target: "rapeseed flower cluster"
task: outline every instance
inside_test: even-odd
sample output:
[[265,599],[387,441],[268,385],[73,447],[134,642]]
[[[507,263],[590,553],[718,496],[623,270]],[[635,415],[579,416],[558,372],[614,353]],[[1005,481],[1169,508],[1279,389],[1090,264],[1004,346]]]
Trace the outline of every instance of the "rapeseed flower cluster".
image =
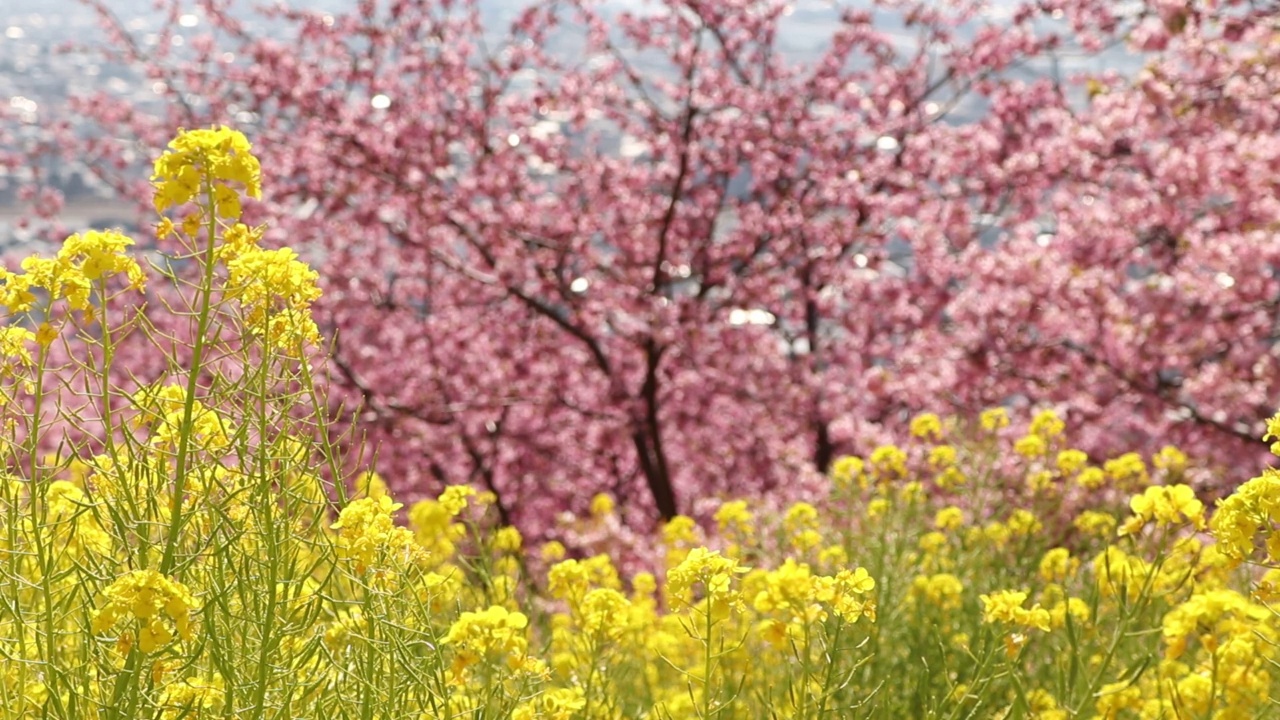
[[987,623],[1002,623],[1010,625],[1047,631],[1051,629],[1049,612],[1041,607],[1038,603],[1029,608],[1023,607],[1029,593],[1025,591],[1002,590],[991,594],[980,595],[980,599],[983,605],[983,621]]
[[155,189],[154,206],[158,213],[197,200],[206,193],[212,196],[212,205],[218,217],[235,220],[241,215],[241,191],[250,198],[259,199],[261,195],[261,166],[246,137],[240,132],[223,127],[181,131],[155,163],[152,181]]
[[123,623],[124,627],[119,636],[119,641],[128,647],[136,639],[142,653],[152,653],[165,646],[177,637],[188,642],[193,638],[192,612],[196,609],[196,603],[191,592],[186,586],[152,570],[138,570],[117,578],[103,590],[103,601],[93,616],[91,628],[96,635],[114,631]]
[[1262,554],[1264,561],[1273,565],[1280,564],[1280,534],[1274,531],[1280,519],[1280,470],[1268,468],[1263,474],[1244,483],[1230,496],[1221,503],[1211,519],[1211,527],[1224,555],[1236,561],[1243,561],[1251,559],[1258,555],[1257,549],[1259,544],[1265,546]]
[[320,334],[310,315],[310,306],[322,295],[317,285],[318,274],[299,259],[292,249],[265,250],[256,248],[247,250],[227,262],[229,295],[239,302],[245,314],[245,324],[254,334],[264,338],[274,347],[293,352],[300,346],[318,344]]
[[[700,601],[705,602],[707,614],[713,617],[727,617],[730,611],[740,606],[742,602],[741,593],[735,586],[736,575],[746,572],[747,568],[740,567],[736,560],[721,556],[719,552],[699,547],[690,551],[681,563],[669,571],[666,586],[668,602],[675,606],[694,606]],[[695,597],[694,590],[700,591],[701,598]]]
[[381,495],[377,497],[365,497],[352,502],[342,509],[337,522],[330,526],[330,530],[338,530],[337,545],[338,557],[351,563],[356,574],[360,575],[371,569],[387,566],[392,567],[413,562],[425,554],[416,542],[411,531],[395,524],[394,515],[403,505],[399,503],[393,503],[389,496]]
[[151,425],[150,445],[157,448],[176,448],[183,437],[190,438],[200,449],[216,452],[226,449],[230,442],[231,430],[225,419],[198,399],[191,399],[189,415],[186,390],[179,385],[170,384],[153,391],[149,387],[133,394],[133,403],[142,410],[135,421],[138,425]]
[[524,666],[527,656],[528,644],[526,633],[528,619],[523,613],[510,611],[500,606],[493,606],[484,610],[463,612],[457,620],[453,622],[442,641],[455,648],[454,660],[451,670],[454,682],[462,682],[467,670],[485,660],[495,661],[511,670],[516,670]]
[[1194,490],[1186,485],[1173,486],[1153,486],[1146,489],[1142,494],[1134,495],[1130,502],[1133,515],[1120,529],[1121,534],[1129,534],[1137,532],[1146,525],[1153,523],[1159,527],[1175,525],[1190,524],[1198,530],[1204,528],[1204,504],[1196,498]]

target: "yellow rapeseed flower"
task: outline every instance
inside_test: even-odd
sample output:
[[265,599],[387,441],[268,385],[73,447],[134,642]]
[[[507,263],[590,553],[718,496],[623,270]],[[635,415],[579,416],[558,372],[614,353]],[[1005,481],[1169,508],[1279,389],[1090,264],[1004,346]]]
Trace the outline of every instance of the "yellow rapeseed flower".
[[512,526],[506,526],[497,530],[494,535],[493,546],[495,550],[499,552],[513,554],[517,553],[521,550],[523,543],[523,539],[521,534],[518,529]]
[[941,419],[935,413],[923,413],[913,418],[910,423],[910,432],[914,437],[927,440],[940,440],[943,435],[943,427]]
[[696,584],[703,587],[703,596],[713,617],[720,618],[726,617],[730,610],[742,606],[740,594],[733,586],[734,577],[747,571],[736,560],[721,556],[719,552],[697,547],[691,550],[680,564],[668,571],[666,589],[670,599],[690,606],[694,603],[690,592]]
[[594,639],[605,638],[616,641],[626,629],[626,623],[631,607],[631,603],[624,594],[613,588],[596,588],[587,592],[576,609],[578,616],[581,630]]
[[437,499],[441,507],[452,517],[458,516],[468,506],[468,499],[477,495],[473,487],[459,485],[447,486]]
[[131,634],[136,626],[138,646],[143,652],[151,653],[169,644],[176,635],[184,640],[191,640],[193,633],[191,614],[197,607],[193,596],[186,586],[153,570],[136,570],[117,578],[103,591],[106,601],[92,617],[91,629],[96,634],[109,632],[123,620],[135,621],[124,631]]
[[841,456],[834,461],[831,468],[831,478],[836,487],[847,491],[852,488],[855,483],[864,488],[867,482],[864,472],[865,464],[862,459],[854,456]]
[[1084,452],[1080,450],[1071,448],[1060,451],[1057,456],[1056,463],[1058,470],[1065,476],[1070,476],[1075,474],[1084,468],[1088,462],[1088,455]]
[[451,669],[453,682],[461,682],[467,669],[483,661],[497,661],[509,670],[519,669],[526,659],[527,647],[526,629],[528,625],[528,618],[523,613],[510,611],[504,607],[494,605],[485,610],[464,612],[451,626],[443,642],[453,648],[454,660]]
[[1065,428],[1065,424],[1060,418],[1056,412],[1050,409],[1041,410],[1033,419],[1029,429],[1029,434],[1037,436],[1048,442],[1062,434]]
[[1010,534],[1014,537],[1025,537],[1040,532],[1043,526],[1039,519],[1031,511],[1020,508],[1013,511],[1006,523]]
[[1271,440],[1270,451],[1275,455],[1280,456],[1280,412],[1278,412],[1266,421],[1266,431],[1262,438],[1264,441]]
[[950,445],[939,445],[931,449],[928,458],[928,462],[931,468],[938,470],[944,470],[955,465],[957,460],[957,453],[956,448]]
[[682,515],[677,515],[665,524],[662,531],[664,544],[671,548],[675,548],[696,542],[697,538],[697,524],[692,518]]
[[1152,457],[1153,464],[1159,469],[1165,470],[1168,474],[1176,477],[1180,475],[1185,471],[1188,460],[1187,456],[1176,447],[1171,445],[1165,445],[1157,454]]
[[1037,603],[1030,608],[1022,607],[1029,594],[1025,591],[1002,590],[993,593],[980,595],[980,599],[983,605],[983,623],[1003,623],[1026,628],[1033,628],[1048,632],[1051,628],[1049,612]]
[[232,203],[227,193],[235,194],[236,186],[242,187],[248,196],[255,199],[261,198],[261,166],[246,137],[240,132],[220,126],[213,128],[181,131],[155,163],[152,181],[154,188],[154,205],[157,212],[189,202],[204,190],[206,182],[215,190],[220,216],[233,219],[239,218],[239,202]]
[[302,343],[314,345],[318,341],[319,333],[310,315],[310,306],[322,295],[318,285],[318,273],[301,261],[292,249],[283,248],[276,250],[251,249],[246,251],[227,262],[228,276],[228,296],[239,301],[245,313],[245,323],[251,332],[268,340],[275,347],[288,351]]
[[960,609],[962,605],[964,585],[958,577],[949,573],[940,573],[932,575],[921,575],[914,578],[912,582],[910,597],[916,600],[925,602],[947,612]]
[[1261,540],[1267,544],[1269,561],[1273,563],[1280,562],[1280,548],[1276,547],[1276,540],[1280,535],[1272,531],[1274,524],[1280,520],[1280,470],[1268,467],[1263,474],[1244,483],[1229,496],[1219,502],[1218,507],[1210,522],[1210,527],[1221,551],[1225,556],[1236,563],[1253,557],[1257,543]]
[[340,531],[338,539],[338,556],[352,562],[355,573],[362,574],[372,568],[382,569],[422,560],[422,549],[415,541],[413,532],[395,524],[394,513],[403,506],[384,494],[377,497],[365,497],[353,501],[341,511],[338,521],[332,524],[331,529]]
[[960,508],[953,506],[949,506],[939,510],[935,515],[933,526],[939,530],[946,531],[959,529],[964,523],[964,516],[963,512]]
[[1010,420],[1006,409],[1001,407],[987,409],[983,411],[980,416],[980,424],[983,429],[988,432],[995,432],[1009,426]]
[[1108,477],[1115,483],[1141,486],[1146,484],[1148,480],[1148,474],[1145,462],[1139,454],[1130,452],[1104,462],[1104,469]]
[[1039,575],[1044,581],[1055,583],[1062,582],[1075,574],[1079,568],[1080,563],[1078,559],[1072,557],[1068,548],[1056,547],[1046,552],[1039,565]]
[[37,340],[34,333],[24,328],[12,325],[0,327],[0,378],[11,376],[21,369],[30,369],[34,365],[29,346]]
[[544,691],[536,697],[521,704],[512,711],[511,720],[570,720],[578,716],[578,712],[586,707],[586,698],[582,687],[574,686],[567,688],[560,688]]
[[877,480],[887,480],[905,477],[907,473],[907,454],[896,446],[892,445],[878,446],[871,452],[870,461]]
[[58,261],[78,271],[84,279],[93,282],[115,274],[124,274],[127,278],[131,289],[140,290],[145,287],[145,276],[141,267],[128,253],[128,249],[134,245],[134,240],[120,233],[112,231],[88,231],[68,236],[57,254]]
[[956,466],[952,465],[945,468],[935,479],[937,486],[943,490],[952,490],[964,486],[967,482],[967,478],[961,470]]
[[1081,487],[1087,490],[1096,490],[1101,488],[1106,484],[1108,477],[1106,472],[1101,468],[1089,466],[1080,470],[1076,478],[1076,483]]
[[36,300],[36,296],[32,291],[32,287],[39,287],[35,283],[33,277],[27,274],[16,274],[0,267],[0,303],[7,307],[10,312],[14,314],[26,312],[32,308]]
[[195,441],[196,447],[213,452],[224,450],[230,445],[232,433],[227,421],[216,411],[198,400],[193,400],[190,427],[184,425],[186,397],[186,388],[176,384],[168,384],[157,389],[145,388],[133,394],[133,400],[142,412],[137,420],[141,424],[154,424],[149,442],[154,448],[176,448],[184,435]]
[[599,518],[603,518],[613,514],[615,509],[615,503],[613,497],[606,493],[598,493],[592,499],[590,505],[590,512],[593,517]]
[[1174,485],[1172,486],[1150,486],[1142,493],[1132,497],[1129,503],[1134,515],[1120,529],[1120,535],[1134,534],[1147,524],[1154,522],[1159,528],[1174,525],[1190,524],[1198,530],[1204,527],[1204,507],[1202,502],[1197,499],[1193,490],[1188,485]]
[[747,539],[754,533],[754,517],[748,508],[747,502],[742,500],[724,502],[717,510],[714,517],[721,534],[739,539]]
[[822,538],[818,531],[819,526],[817,509],[808,502],[797,502],[788,508],[783,519],[783,526],[786,532],[790,545],[797,550],[806,551],[814,548],[821,544]]
[[560,541],[551,540],[543,544],[539,552],[541,558],[545,561],[554,562],[563,559],[566,554],[566,548]]
[[1030,434],[1020,438],[1015,442],[1014,449],[1016,453],[1028,459],[1037,459],[1043,457],[1048,451],[1048,446],[1044,437],[1034,434]]
[[865,617],[872,622],[876,621],[877,608],[875,600],[869,596],[876,586],[876,582],[864,568],[860,567],[852,570],[843,570],[831,577],[818,577],[815,595],[820,602],[828,605],[836,615],[846,622],[851,623],[857,622],[859,618]]

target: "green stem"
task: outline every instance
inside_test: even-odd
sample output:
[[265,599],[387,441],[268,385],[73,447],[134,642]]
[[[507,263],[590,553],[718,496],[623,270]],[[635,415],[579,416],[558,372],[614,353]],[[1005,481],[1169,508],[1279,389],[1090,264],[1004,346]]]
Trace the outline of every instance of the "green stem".
[[712,610],[712,599],[709,593],[706,602],[706,633],[704,639],[704,678],[703,719],[710,718],[711,697],[712,693],[711,686],[711,679],[713,660],[711,640],[713,627]]
[[800,693],[801,703],[798,716],[802,720],[808,718],[809,692],[809,678],[811,671],[811,657],[812,623],[806,619],[804,628],[803,657],[801,657],[801,684]]
[[837,664],[836,660],[840,657],[839,650],[839,643],[844,624],[843,618],[837,622],[835,631],[832,637],[831,643],[827,651],[827,672],[823,684],[823,694],[818,709],[817,715],[820,719],[825,715],[828,702],[832,695],[832,685]]
[[182,421],[175,464],[174,487],[170,505],[170,525],[159,572],[167,575],[173,571],[176,560],[176,553],[182,525],[182,502],[189,470],[188,462],[191,451],[194,408],[199,379],[211,314],[213,285],[215,270],[215,243],[217,235],[217,223],[212,179],[206,176],[205,181],[206,204],[203,209],[208,215],[207,242],[204,251],[203,272],[200,289],[200,308],[197,319],[197,328],[193,343],[191,364],[188,374]]
[[[254,709],[251,717],[262,718],[265,712],[265,701],[270,663],[270,654],[273,649],[273,636],[277,607],[277,585],[280,560],[279,548],[266,455],[268,451],[267,439],[269,435],[266,401],[267,391],[266,382],[269,359],[264,357],[258,373],[258,398],[259,441],[261,445],[259,452],[259,488],[264,491],[262,499],[268,547],[267,606],[262,625],[262,643],[258,662],[257,685],[254,701]],[[264,353],[268,352],[264,342]]]
[[[40,427],[44,400],[44,377],[48,359],[47,347],[40,344],[36,371],[31,428],[27,439],[30,464],[30,476],[33,537],[36,548],[36,561],[39,566],[41,575],[40,582],[43,610],[44,640],[44,661],[54,675],[62,676],[57,661],[57,646],[55,630],[53,589],[51,582],[55,561],[52,547],[46,545],[44,535],[48,514],[45,494],[47,489],[39,464]],[[61,710],[61,700],[58,681],[50,677],[50,699],[55,708]],[[50,317],[53,309],[46,308],[46,318]]]

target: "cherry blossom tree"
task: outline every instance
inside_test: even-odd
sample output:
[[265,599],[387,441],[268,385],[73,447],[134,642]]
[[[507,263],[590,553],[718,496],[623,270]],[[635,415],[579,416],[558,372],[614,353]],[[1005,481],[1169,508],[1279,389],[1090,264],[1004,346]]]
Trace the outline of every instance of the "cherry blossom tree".
[[[615,494],[633,524],[702,510],[718,495],[794,495],[815,487],[835,456],[867,452],[918,411],[971,414],[988,405],[1054,405],[1086,432],[1084,446],[1098,463],[1117,451],[1176,444],[1216,468],[1224,482],[1254,473],[1265,448],[1256,440],[1280,393],[1277,360],[1280,35],[1275,2],[1030,2],[996,12],[982,2],[881,2],[829,9],[830,36],[820,52],[799,58],[785,49],[792,4],[775,0],[662,0],[631,9],[580,0],[537,0],[498,28],[467,0],[361,0],[350,13],[267,9],[254,25],[225,0],[202,1],[196,31],[177,22],[189,5],[165,0],[170,22],[149,47],[109,21],[107,52],[140,68],[171,101],[161,113],[145,113],[108,94],[76,99],[70,110],[94,118],[104,132],[51,145],[80,148],[125,195],[146,197],[137,180],[113,175],[115,157],[155,146],[176,124],[233,123],[250,133],[264,159],[266,202],[249,211],[321,268],[326,292],[316,316],[333,338],[334,400],[361,405],[353,420],[377,446],[379,471],[408,496],[464,481],[494,490],[505,518],[536,530],[601,491]],[[1136,71],[1061,72],[1064,61],[1086,68],[1127,56]]]

